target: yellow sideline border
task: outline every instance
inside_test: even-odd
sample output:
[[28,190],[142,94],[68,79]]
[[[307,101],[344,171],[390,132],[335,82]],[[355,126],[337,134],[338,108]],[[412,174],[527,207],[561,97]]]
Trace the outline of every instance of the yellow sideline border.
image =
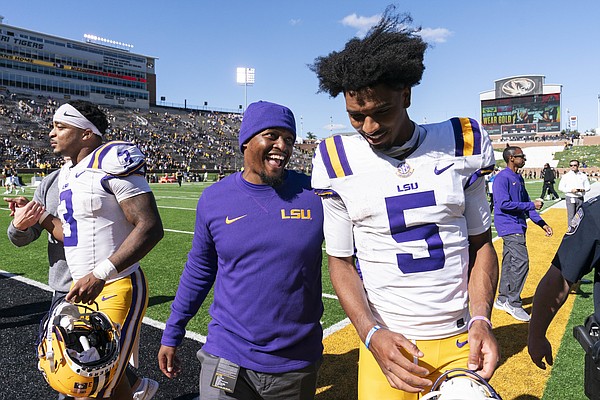
[[[514,319],[505,312],[494,309],[492,313],[492,320],[495,335],[499,342],[502,354],[501,361],[490,383],[504,399],[529,398],[541,398],[551,371],[551,367],[545,370],[538,369],[531,361],[526,349],[527,331],[528,324]],[[355,399],[357,391],[357,367],[359,339],[353,327],[349,325],[324,339],[324,360],[320,373],[317,392],[317,400],[335,399]],[[525,310],[531,312],[532,299],[538,283],[547,270],[566,230],[566,210],[562,208],[552,208],[544,211],[543,218],[554,230],[553,237],[546,237],[544,231],[529,221],[527,235],[527,243],[530,259],[530,270],[522,296]],[[575,296],[570,296],[555,318],[549,329],[548,338],[553,347],[553,355],[556,356],[568,320],[572,309]],[[501,263],[502,247],[502,240],[494,240],[494,246]]]

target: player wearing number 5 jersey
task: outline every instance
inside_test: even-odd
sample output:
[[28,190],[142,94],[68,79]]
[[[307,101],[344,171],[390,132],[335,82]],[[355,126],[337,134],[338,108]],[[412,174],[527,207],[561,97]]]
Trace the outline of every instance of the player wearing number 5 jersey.
[[411,98],[411,88],[419,82],[424,68],[422,61],[426,44],[408,28],[410,17],[400,20],[391,7],[364,39],[352,39],[342,51],[318,58],[312,68],[318,75],[321,89],[334,97],[343,92],[350,121],[360,135],[331,137],[320,143],[313,161],[312,184],[323,197],[325,238],[331,279],[343,307],[364,343],[359,352],[359,399],[417,399],[446,369],[468,368],[487,378],[491,377],[498,361],[498,348],[489,319],[498,278],[498,263],[491,241],[491,218],[483,176],[493,169],[494,159],[492,146],[487,134],[476,121],[468,118],[456,118],[436,124],[419,125],[410,120],[407,112]]
[[128,360],[136,367],[139,332],[148,301],[147,282],[138,262],[156,245],[163,235],[162,225],[153,195],[144,177],[144,156],[134,145],[124,142],[102,143],[102,136],[108,125],[106,116],[96,105],[82,101],[73,101],[58,108],[53,119],[53,128],[49,136],[54,153],[71,158],[60,171],[58,179],[60,204],[57,209],[58,218],[49,215],[39,208],[39,222],[64,244],[66,258],[74,283],[66,297],[67,301],[88,304],[97,303],[99,310],[107,314],[114,323],[120,325],[119,357],[109,379],[99,376],[98,387],[93,388],[93,398],[132,398],[132,392],[127,379],[122,379]]

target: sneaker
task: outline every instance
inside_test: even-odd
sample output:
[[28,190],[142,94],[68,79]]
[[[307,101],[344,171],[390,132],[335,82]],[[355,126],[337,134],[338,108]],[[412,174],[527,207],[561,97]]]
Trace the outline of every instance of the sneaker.
[[495,308],[504,311],[506,311],[506,304],[505,302],[501,302],[499,298],[497,298],[494,303],[493,306]]
[[142,378],[137,390],[133,395],[133,400],[149,400],[153,398],[156,393],[159,387],[159,383],[151,379],[147,378]]
[[508,302],[504,305],[505,307],[505,311],[511,315],[514,318],[520,321],[529,322],[530,320],[530,315],[521,307],[515,307],[511,306]]

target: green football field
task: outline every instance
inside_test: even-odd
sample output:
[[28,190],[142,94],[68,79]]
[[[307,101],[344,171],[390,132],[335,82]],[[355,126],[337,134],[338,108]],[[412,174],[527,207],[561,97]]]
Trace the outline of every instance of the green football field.
[[[155,184],[151,185],[155,195],[165,230],[165,236],[155,249],[142,260],[142,266],[148,278],[150,290],[150,303],[146,316],[158,322],[165,322],[170,312],[170,308],[188,252],[191,247],[195,217],[195,208],[200,195],[208,183],[184,183],[181,188],[176,184]],[[590,314],[593,306],[589,287],[576,296],[572,315],[566,329],[558,355],[544,394],[544,399],[571,399],[574,393],[582,393],[583,379],[583,351],[572,335],[572,326],[581,324],[586,316]],[[40,240],[24,248],[17,248],[10,244],[5,234],[0,234],[0,269],[20,275],[47,284],[47,269],[46,240]],[[336,298],[328,276],[326,261],[323,263],[323,299],[325,310],[322,320],[324,328],[329,328],[346,318]],[[206,327],[209,320],[208,308],[212,300],[209,296],[195,318],[190,321],[187,329],[200,335],[206,335]],[[5,232],[10,219],[7,207],[3,203],[0,207],[0,228]],[[532,198],[538,197],[541,190],[541,181],[527,181],[527,188]],[[33,194],[33,188],[27,188],[25,194],[30,199]],[[551,206],[554,202],[547,202],[546,207]]]

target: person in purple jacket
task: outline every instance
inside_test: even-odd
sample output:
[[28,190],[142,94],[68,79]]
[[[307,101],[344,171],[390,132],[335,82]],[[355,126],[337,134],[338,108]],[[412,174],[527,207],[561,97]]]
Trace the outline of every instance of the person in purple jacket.
[[505,311],[515,319],[526,322],[530,320],[529,314],[523,309],[521,295],[529,270],[529,262],[526,241],[527,217],[544,230],[549,237],[553,234],[552,228],[542,219],[536,210],[542,209],[543,203],[541,199],[531,200],[526,190],[523,178],[517,171],[525,166],[526,158],[521,148],[516,146],[507,146],[503,152],[503,158],[508,166],[497,174],[493,182],[494,204],[494,222],[497,233],[503,240],[503,250],[501,275],[497,298],[493,307]]
[[317,375],[322,359],[322,328],[319,322],[323,312],[321,274],[323,231],[323,212],[320,198],[315,194],[306,175],[285,169],[292,153],[296,137],[296,127],[293,113],[287,107],[264,101],[249,104],[243,117],[238,141],[244,157],[244,169],[227,177],[204,190],[198,202],[194,238],[162,338],[158,359],[160,369],[170,379],[181,372],[181,363],[175,352],[184,337],[186,324],[197,312],[210,290],[214,285],[214,299],[209,311],[211,317],[206,342],[198,353],[201,366],[199,391],[201,399],[314,399]]

